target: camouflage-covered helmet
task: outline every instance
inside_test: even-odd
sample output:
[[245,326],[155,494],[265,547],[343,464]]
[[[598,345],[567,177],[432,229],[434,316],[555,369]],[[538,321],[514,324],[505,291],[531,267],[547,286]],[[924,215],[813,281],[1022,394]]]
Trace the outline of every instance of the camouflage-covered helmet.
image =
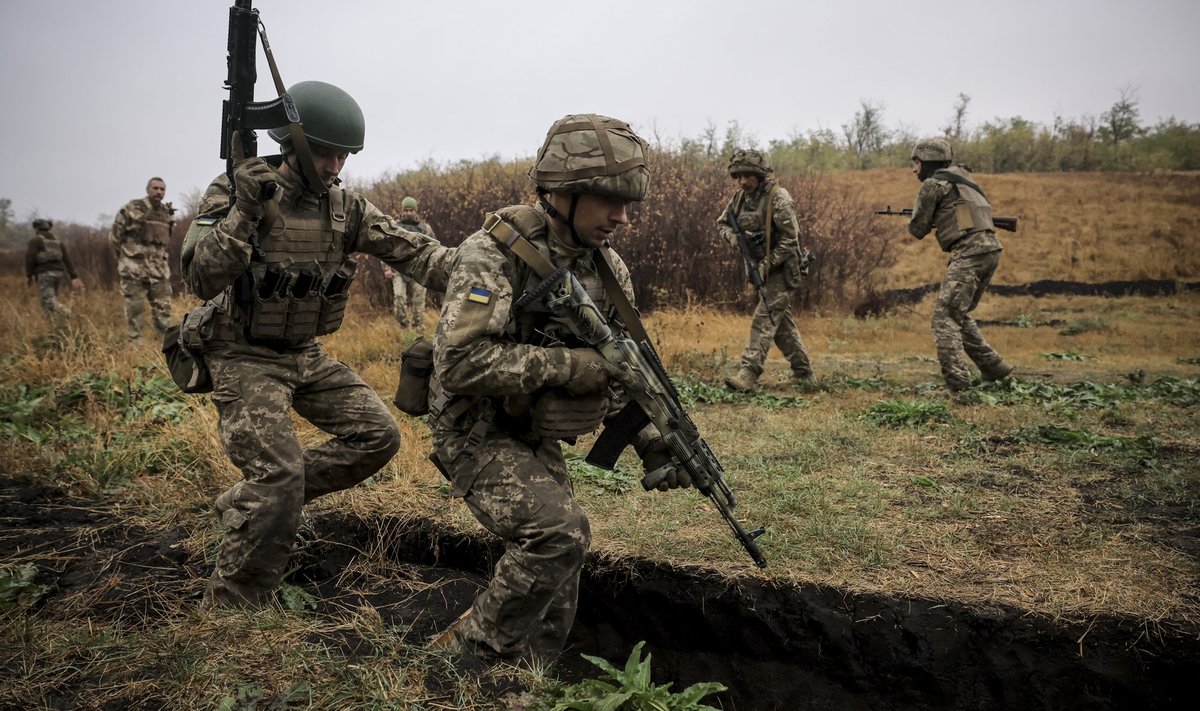
[[728,171],[731,176],[735,177],[741,174],[748,174],[764,178],[773,171],[764,155],[760,151],[752,149],[736,149],[731,156]]
[[416,210],[418,207],[418,201],[410,196],[403,199],[401,205],[402,210],[405,209],[411,209]]
[[38,231],[48,230],[52,228],[53,224],[51,220],[42,218],[37,218],[32,221],[32,227]]
[[947,162],[952,161],[953,157],[952,147],[948,141],[940,137],[936,137],[920,140],[912,149],[911,159],[927,162]]
[[[290,87],[288,92],[294,101],[301,120],[304,135],[310,143],[327,148],[357,153],[363,148],[365,133],[365,118],[358,104],[348,93],[334,85],[319,81],[303,81]],[[280,145],[284,153],[291,153],[291,140],[288,126],[271,128],[267,134]]]
[[540,191],[555,193],[595,194],[631,201],[642,201],[648,188],[649,173],[645,160],[647,145],[625,122],[596,114],[576,114],[566,116],[552,125],[529,173]]

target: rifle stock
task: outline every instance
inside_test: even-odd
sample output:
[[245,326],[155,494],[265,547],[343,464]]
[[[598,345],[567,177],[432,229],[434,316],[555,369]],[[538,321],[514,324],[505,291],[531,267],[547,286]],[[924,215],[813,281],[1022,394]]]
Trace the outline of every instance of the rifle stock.
[[[1019,216],[998,216],[992,215],[992,222],[997,229],[1013,232],[1017,232]],[[911,217],[913,211],[912,208],[906,208],[899,210],[892,210],[889,205],[885,210],[875,210],[874,214],[880,215],[899,216],[904,216]]]

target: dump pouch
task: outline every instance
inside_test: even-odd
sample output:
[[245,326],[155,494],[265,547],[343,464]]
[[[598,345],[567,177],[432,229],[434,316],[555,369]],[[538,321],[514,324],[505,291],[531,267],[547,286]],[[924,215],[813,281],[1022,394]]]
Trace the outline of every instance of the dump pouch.
[[218,307],[210,302],[188,311],[180,325],[170,327],[165,331],[162,349],[172,381],[185,393],[207,393],[213,390],[211,376],[203,357],[206,344],[212,339]]
[[400,378],[395,397],[393,402],[399,410],[413,416],[420,416],[429,413],[429,384],[433,369],[433,343],[421,336],[409,346],[402,354]]

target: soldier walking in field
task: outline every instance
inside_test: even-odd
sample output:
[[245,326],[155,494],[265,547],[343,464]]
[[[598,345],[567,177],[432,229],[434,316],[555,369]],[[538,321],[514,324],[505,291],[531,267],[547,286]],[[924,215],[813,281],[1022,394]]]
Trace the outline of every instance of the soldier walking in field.
[[71,316],[71,311],[58,298],[58,291],[64,276],[68,277],[75,288],[82,288],[82,282],[78,277],[65,246],[51,231],[53,224],[49,219],[34,219],[32,225],[36,233],[28,242],[25,261],[25,272],[28,284],[37,284],[40,305],[47,316],[53,323],[57,318]]
[[[394,298],[394,316],[400,325],[405,328],[411,326],[421,332],[424,327],[424,316],[426,300],[426,289],[419,282],[385,267],[383,276],[392,279]],[[412,197],[405,197],[402,202],[399,220],[405,229],[415,232],[419,232],[435,239],[436,235],[428,223],[418,215],[418,201]]]
[[767,175],[772,171],[762,153],[756,150],[737,149],[731,156],[728,171],[739,187],[717,220],[719,235],[736,250],[748,249],[755,273],[748,275],[752,282],[759,281],[762,286],[753,316],[747,345],[742,353],[738,370],[725,380],[726,388],[743,392],[754,390],[773,342],[790,364],[793,383],[800,384],[812,377],[812,368],[799,331],[790,311],[795,292],[799,288],[807,266],[800,247],[797,216],[790,193]]
[[160,177],[152,177],[146,185],[147,196],[129,201],[118,212],[110,231],[110,243],[115,253],[129,338],[134,341],[141,336],[141,323],[147,301],[150,305],[153,324],[161,336],[171,324],[171,301],[170,270],[168,262],[168,245],[174,220],[174,210],[169,203],[164,203],[165,183]]
[[[352,255],[359,252],[378,257],[395,270],[442,289],[450,251],[428,236],[408,231],[358,193],[340,188],[338,177],[348,156],[363,148],[366,124],[359,105],[339,87],[310,80],[288,90],[303,121],[303,139],[293,139],[287,126],[269,130],[268,135],[280,145],[282,155],[242,160],[234,169],[235,198],[231,200],[229,178],[223,173],[209,187],[183,246],[182,267],[192,291],[214,307],[203,356],[211,375],[222,445],[244,479],[217,497],[214,507],[226,527],[202,606],[256,606],[271,597],[285,570],[301,520],[302,506],[318,497],[353,486],[380,470],[400,448],[400,433],[391,414],[374,390],[342,362],[330,356],[316,339],[340,328],[357,264]],[[302,448],[292,424],[292,410],[332,437],[314,446]]]
[[[644,142],[622,121],[594,114],[569,115],[552,125],[530,171],[538,192],[537,204],[508,206],[486,216],[483,229],[468,237],[457,251],[434,341],[434,372],[430,392],[430,421],[438,464],[480,524],[505,541],[505,552],[496,565],[490,582],[456,624],[433,641],[432,646],[452,648],[487,662],[553,661],[562,649],[575,617],[581,568],[592,538],[587,519],[575,499],[560,442],[594,431],[620,404],[620,392],[632,378],[579,338],[537,298],[522,298],[542,282],[532,264],[542,259],[542,271],[565,267],[576,276],[609,324],[623,330],[608,283],[633,300],[628,269],[608,244],[612,235],[628,222],[627,206],[643,198],[649,181]],[[639,432],[632,442],[648,472],[671,463],[669,451],[653,425]],[[663,488],[688,485],[687,474],[672,470]]]
[[986,341],[969,313],[975,309],[998,267],[1002,246],[996,235],[989,201],[964,166],[951,164],[953,156],[950,144],[943,137],[919,141],[912,150],[913,172],[921,184],[907,229],[914,238],[921,239],[934,230],[941,249],[950,256],[932,316],[933,339],[945,384],[954,393],[971,387],[971,379],[964,353],[979,367],[983,380],[990,381],[1006,378],[1014,370]]

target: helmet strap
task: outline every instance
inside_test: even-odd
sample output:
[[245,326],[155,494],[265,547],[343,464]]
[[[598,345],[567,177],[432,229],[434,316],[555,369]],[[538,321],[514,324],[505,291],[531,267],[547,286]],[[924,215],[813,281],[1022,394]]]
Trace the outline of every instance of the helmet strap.
[[571,235],[577,246],[583,246],[583,243],[578,234],[574,225],[573,221],[581,195],[577,193],[571,193],[571,202],[567,217],[565,217],[555,208],[549,202],[546,198],[548,191],[538,189],[538,200],[543,209],[550,217],[559,221],[567,226]]

